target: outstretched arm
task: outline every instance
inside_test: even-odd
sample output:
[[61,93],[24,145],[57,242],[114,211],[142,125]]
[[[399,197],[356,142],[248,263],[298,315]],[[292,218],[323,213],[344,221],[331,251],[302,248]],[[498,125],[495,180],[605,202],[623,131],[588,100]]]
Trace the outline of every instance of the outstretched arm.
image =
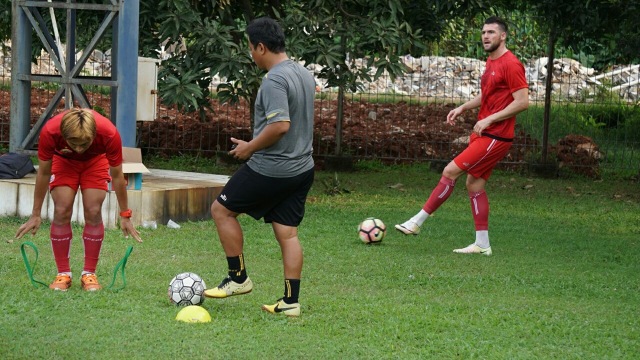
[[481,94],[470,100],[450,111],[447,117],[447,123],[451,125],[455,125],[455,121],[458,116],[467,110],[475,109],[481,105],[481,99],[482,97]]
[[[120,211],[124,211],[128,209],[128,199],[125,180],[124,179],[124,174],[122,170],[122,165],[111,167],[110,171],[112,178],[112,186],[116,194],[117,199]],[[143,242],[138,232],[135,228],[130,218],[120,217],[120,226],[125,237],[132,236],[139,242]]]
[[29,232],[33,235],[35,235],[39,228],[42,221],[41,216],[42,206],[48,190],[48,186],[51,175],[52,160],[46,161],[39,160],[38,170],[36,176],[32,213],[28,221],[21,225],[15,235],[16,238],[20,238]]

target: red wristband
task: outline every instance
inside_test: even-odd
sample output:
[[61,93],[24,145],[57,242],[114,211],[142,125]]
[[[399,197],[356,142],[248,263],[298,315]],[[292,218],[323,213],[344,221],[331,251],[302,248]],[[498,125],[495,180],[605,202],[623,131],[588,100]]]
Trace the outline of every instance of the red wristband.
[[120,216],[126,218],[131,218],[132,214],[132,210],[130,209],[126,209],[128,210],[122,211],[120,212]]

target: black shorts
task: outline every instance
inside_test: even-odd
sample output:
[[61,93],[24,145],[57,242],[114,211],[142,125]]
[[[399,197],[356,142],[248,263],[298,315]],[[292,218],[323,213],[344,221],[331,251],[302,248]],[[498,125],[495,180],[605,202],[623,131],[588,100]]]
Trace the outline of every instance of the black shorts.
[[264,218],[265,223],[275,222],[284,225],[297,227],[301,223],[304,216],[306,198],[314,179],[314,168],[297,176],[286,178],[275,178],[262,175],[254,171],[248,165],[243,165],[229,180],[216,200],[230,211],[247,214],[256,219]]

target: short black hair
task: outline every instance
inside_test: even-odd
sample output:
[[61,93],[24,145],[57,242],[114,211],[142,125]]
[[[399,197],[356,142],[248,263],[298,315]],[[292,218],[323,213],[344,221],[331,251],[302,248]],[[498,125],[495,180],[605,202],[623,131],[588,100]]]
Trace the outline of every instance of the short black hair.
[[263,17],[252,20],[247,27],[246,32],[251,43],[255,48],[260,42],[273,53],[281,53],[285,51],[285,40],[284,31],[277,21],[268,17]]
[[506,21],[499,17],[495,16],[491,16],[485,20],[484,24],[498,24],[502,31],[506,33],[508,33],[508,26],[506,22]]

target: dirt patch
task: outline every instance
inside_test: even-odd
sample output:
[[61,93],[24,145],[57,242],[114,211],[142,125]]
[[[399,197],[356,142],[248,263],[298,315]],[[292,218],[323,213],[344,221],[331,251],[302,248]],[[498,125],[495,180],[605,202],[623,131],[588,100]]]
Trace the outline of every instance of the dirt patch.
[[[471,111],[464,114],[456,126],[446,124],[446,116],[456,105],[448,104],[415,105],[402,102],[395,104],[376,104],[348,101],[343,106],[344,115],[342,129],[341,154],[356,158],[378,159],[386,163],[406,163],[433,160],[442,162],[449,161],[467,145],[469,135],[477,118],[477,111]],[[159,116],[156,121],[139,125],[140,146],[168,156],[189,149],[197,150],[203,153],[227,150],[231,144],[228,138],[233,137],[248,140],[253,136],[249,120],[249,109],[245,103],[229,106],[212,102],[213,112],[209,113],[204,121],[198,121],[196,114],[187,115],[177,114]],[[337,101],[316,101],[314,141],[314,151],[318,164],[322,167],[325,156],[336,154]],[[526,163],[527,153],[538,147],[538,142],[520,130],[502,167],[516,167]]]
[[[407,163],[421,161],[448,162],[465,147],[478,113],[472,110],[464,114],[456,126],[446,124],[446,116],[455,104],[440,104],[418,105],[402,102],[394,104],[377,104],[347,100],[344,104],[344,116],[342,130],[341,154],[355,158],[378,159],[386,163]],[[244,102],[235,105],[221,104],[214,100],[211,104],[213,111],[208,111],[204,119],[200,119],[197,113],[183,114],[173,108],[160,105],[156,121],[150,122],[138,122],[137,131],[138,146],[147,152],[169,157],[187,153],[197,153],[206,157],[214,157],[229,150],[231,137],[247,140],[252,136],[248,105]],[[314,145],[314,152],[320,168],[325,157],[336,154],[336,122],[338,105],[336,100],[318,100],[316,104]],[[531,153],[540,151],[539,142],[518,129],[512,148],[499,167],[506,168],[519,168],[531,159]],[[574,169],[589,167],[586,175],[597,176],[597,163],[592,156],[585,156],[585,151],[574,151],[577,144],[559,144],[558,160]],[[10,92],[3,89],[0,93],[0,142],[9,145],[9,124]],[[50,91],[34,89],[31,102],[32,125],[44,110],[52,96]],[[110,114],[110,99],[105,95],[89,94],[90,101],[96,109]],[[61,102],[59,110],[65,106]]]
[[598,146],[590,137],[579,135],[575,135],[571,134],[559,140],[555,148],[560,167],[567,167],[573,172],[597,179],[600,175],[599,163],[602,155]]

